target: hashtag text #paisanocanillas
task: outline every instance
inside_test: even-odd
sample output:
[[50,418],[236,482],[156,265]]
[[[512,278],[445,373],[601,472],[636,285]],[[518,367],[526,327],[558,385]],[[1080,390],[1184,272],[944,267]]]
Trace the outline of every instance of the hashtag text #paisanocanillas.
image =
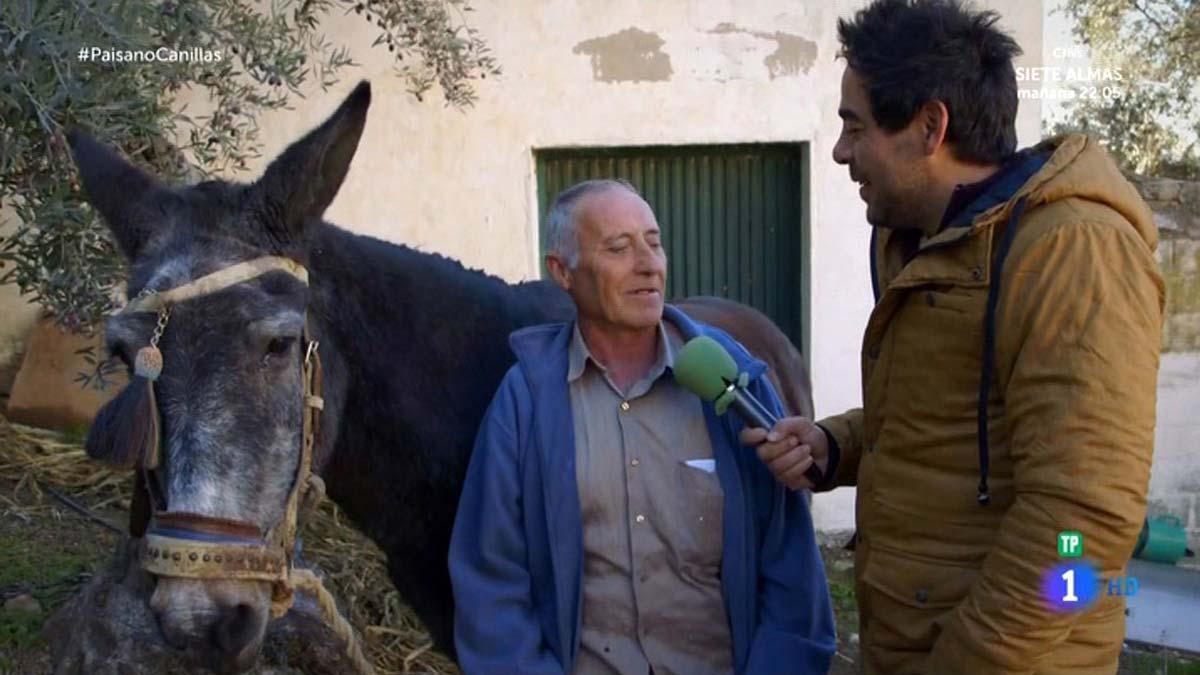
[[155,63],[194,62],[213,63],[223,61],[222,51],[198,47],[180,49],[161,47],[151,50],[127,50],[107,49],[98,47],[84,46],[77,52],[77,60],[81,62],[120,63]]

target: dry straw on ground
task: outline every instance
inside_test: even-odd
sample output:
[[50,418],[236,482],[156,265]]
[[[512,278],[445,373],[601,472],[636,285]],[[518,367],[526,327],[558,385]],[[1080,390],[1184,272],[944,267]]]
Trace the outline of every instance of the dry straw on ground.
[[[459,672],[443,654],[432,650],[431,640],[412,611],[404,604],[388,578],[384,555],[374,544],[352,527],[336,506],[327,500],[302,530],[304,558],[317,565],[352,622],[367,641],[367,651],[379,673],[427,673],[446,675]],[[29,518],[50,515],[57,503],[46,494],[42,486],[50,487],[94,512],[128,509],[131,480],[129,474],[110,471],[88,460],[80,444],[56,433],[13,424],[0,415],[0,478],[16,483],[13,493],[0,495],[0,511],[19,513]],[[114,524],[124,527],[122,519]]]

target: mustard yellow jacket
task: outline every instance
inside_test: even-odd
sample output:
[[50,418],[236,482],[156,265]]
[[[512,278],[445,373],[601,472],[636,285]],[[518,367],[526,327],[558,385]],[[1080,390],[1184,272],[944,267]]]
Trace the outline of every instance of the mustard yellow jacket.
[[[862,656],[867,673],[987,674],[993,673],[1114,673],[1124,633],[1124,603],[1120,597],[1104,597],[1078,615],[1054,613],[1041,597],[1042,575],[1057,562],[1056,537],[1063,530],[1083,533],[1085,553],[1105,578],[1123,573],[1143,521],[1151,462],[1164,292],[1154,255],[1158,235],[1147,206],[1096,142],[1080,135],[1050,140],[1032,150],[1040,159],[1010,194],[977,204],[972,219],[927,238],[905,230],[877,230],[873,243],[873,275],[878,297],[865,332],[861,361],[864,408],[821,420],[841,454],[828,487],[857,484],[856,590],[860,612]],[[980,398],[986,402],[986,446],[980,447]],[[993,325],[987,326],[989,292],[995,296]],[[999,271],[992,268],[1006,247]]]

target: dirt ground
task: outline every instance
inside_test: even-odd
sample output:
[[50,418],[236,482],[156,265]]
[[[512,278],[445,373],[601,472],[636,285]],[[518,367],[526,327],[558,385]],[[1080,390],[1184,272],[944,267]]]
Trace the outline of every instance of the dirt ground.
[[[94,516],[120,529],[125,526],[124,502],[102,494],[85,490],[78,494],[27,478],[20,480],[10,471],[0,473],[0,675],[49,675],[49,650],[40,632],[44,620],[110,558],[118,542],[118,535],[64,505],[50,490],[54,490],[86,507]],[[831,540],[823,549],[837,620],[839,649],[833,665],[832,675],[851,675],[858,672],[858,635],[853,586],[852,555]],[[1128,646],[1118,675],[1200,675],[1200,657],[1190,657]],[[400,666],[381,657],[381,672],[427,672],[447,675],[456,671],[438,654],[422,653],[419,647],[407,651]],[[367,614],[355,614],[352,618],[374,642],[375,654],[383,654],[378,642],[389,637],[388,631],[371,625]],[[348,604],[364,605],[361,586],[345,585],[335,591],[349,597]],[[11,463],[12,456],[7,454],[0,433],[0,468]],[[389,613],[396,613],[394,591],[388,590]],[[364,603],[373,606],[384,600],[370,597]]]

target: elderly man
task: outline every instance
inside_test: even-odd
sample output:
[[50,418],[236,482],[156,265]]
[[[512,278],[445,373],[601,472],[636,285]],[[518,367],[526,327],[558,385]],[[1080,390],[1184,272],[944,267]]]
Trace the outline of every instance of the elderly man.
[[517,362],[506,375],[482,423],[467,476],[451,544],[450,567],[457,607],[455,632],[459,659],[466,674],[619,673],[624,675],[730,673],[825,673],[835,647],[830,600],[805,498],[779,485],[754,454],[738,447],[739,421],[717,415],[672,380],[672,355],[687,339],[704,334],[719,340],[754,379],[751,391],[779,414],[780,402],[764,375],[764,366],[724,333],[697,323],[663,303],[667,263],[653,211],[627,183],[591,180],[562,192],[551,209],[548,270],[577,306],[576,322],[523,329],[510,338]]

